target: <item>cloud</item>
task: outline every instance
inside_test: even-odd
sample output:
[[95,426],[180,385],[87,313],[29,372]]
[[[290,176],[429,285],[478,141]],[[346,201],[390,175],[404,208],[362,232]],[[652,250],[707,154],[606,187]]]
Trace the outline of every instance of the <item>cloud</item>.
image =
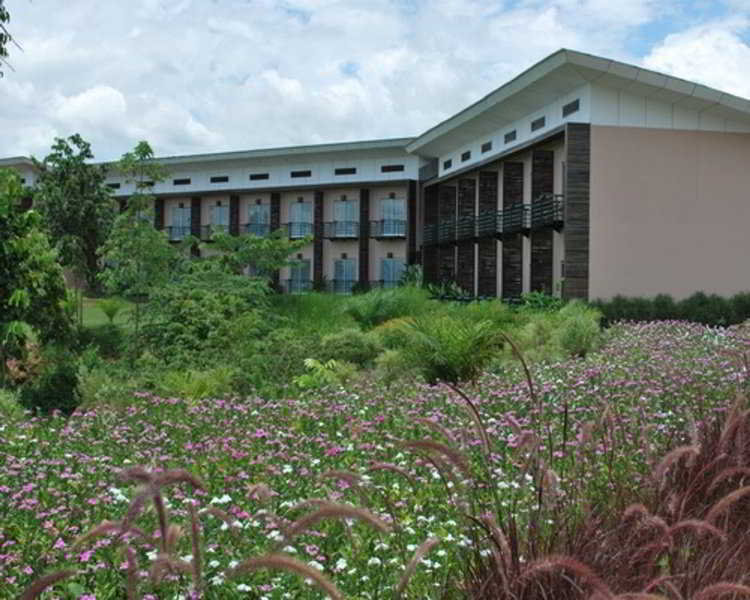
[[[629,40],[682,5],[681,0],[469,0],[132,0],[128,2],[69,0],[64,11],[50,11],[47,2],[19,2],[11,7],[14,32],[26,49],[10,56],[16,70],[0,81],[0,156],[21,152],[45,155],[52,143],[51,136],[80,132],[92,145],[98,159],[117,158],[143,138],[150,141],[158,154],[167,155],[310,143],[416,135],[465,107],[561,46],[636,62],[642,58],[629,53]],[[711,56],[727,55],[738,68],[746,58],[740,25],[689,30],[662,39],[648,58],[656,68],[712,74]],[[679,58],[679,47],[692,55],[698,46],[708,55]],[[722,87],[743,85],[737,74],[734,81],[722,82]]]
[[646,67],[707,85],[739,96],[750,97],[750,79],[748,79],[748,70],[750,63],[750,45],[744,41],[742,35],[750,32],[750,19],[743,17],[734,17],[694,27],[680,33],[669,35],[644,58],[643,63]]

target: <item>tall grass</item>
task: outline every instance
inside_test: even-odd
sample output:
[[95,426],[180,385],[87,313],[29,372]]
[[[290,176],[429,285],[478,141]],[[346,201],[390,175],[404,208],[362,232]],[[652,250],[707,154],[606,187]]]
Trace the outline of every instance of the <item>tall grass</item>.
[[273,297],[274,310],[282,317],[286,317],[295,328],[309,334],[324,335],[355,326],[355,321],[342,311],[342,304],[344,300],[340,295],[325,293],[314,292],[300,295],[288,294],[278,295]]

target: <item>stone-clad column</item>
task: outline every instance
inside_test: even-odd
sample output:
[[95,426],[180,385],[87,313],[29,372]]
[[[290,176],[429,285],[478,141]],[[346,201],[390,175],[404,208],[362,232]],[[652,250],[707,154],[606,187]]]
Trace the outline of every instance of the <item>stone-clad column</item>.
[[[475,244],[473,238],[458,241],[457,254],[456,282],[468,293],[473,296],[474,292],[475,264]],[[459,220],[472,219],[472,227],[475,216],[476,180],[465,178],[458,181],[458,203],[457,212]]]
[[[503,234],[502,269],[502,295],[504,299],[511,299],[520,298],[523,288],[523,242],[521,232],[510,235]],[[506,213],[512,208],[523,204],[523,191],[524,169],[523,163],[513,162],[505,162],[503,166],[503,212]]]
[[590,165],[591,145],[589,124],[569,123],[566,127],[566,157],[564,219],[564,244],[565,268],[563,288],[563,297],[588,299],[589,291],[589,236],[590,218],[589,214],[590,198]]
[[364,290],[369,289],[370,276],[369,275],[369,257],[370,235],[370,189],[364,188],[359,191],[359,244],[358,267],[359,272],[358,281],[360,289]]
[[[478,296],[497,296],[497,242],[494,236],[482,237],[478,242]],[[498,174],[494,172],[480,172],[479,179],[478,211],[480,215],[484,213],[496,214],[498,199]]]
[[323,234],[323,210],[324,194],[322,190],[316,190],[314,194],[314,221],[313,230],[314,234],[313,249],[313,279],[314,287],[320,290],[323,285],[323,258],[323,243],[324,239]]
[[532,151],[531,212],[532,223],[531,242],[530,271],[530,291],[539,291],[551,295],[553,291],[553,231],[551,227],[544,229],[534,229],[536,209],[543,195],[551,195],[554,190],[554,152],[550,150],[537,150]]

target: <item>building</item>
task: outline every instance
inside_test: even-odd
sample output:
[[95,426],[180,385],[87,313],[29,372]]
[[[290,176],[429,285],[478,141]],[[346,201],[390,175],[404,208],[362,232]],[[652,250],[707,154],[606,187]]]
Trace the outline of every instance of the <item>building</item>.
[[[589,299],[668,293],[679,299],[699,290],[726,296],[750,288],[750,101],[697,84],[616,61],[561,49],[472,105],[415,138],[410,138],[161,158],[170,171],[170,180],[154,185],[156,224],[176,241],[189,232],[206,238],[212,225],[236,233],[245,231],[262,235],[281,227],[293,238],[312,234],[315,241],[298,256],[299,262],[279,275],[280,282],[289,292],[327,286],[336,292],[350,292],[354,286],[395,285],[406,263],[421,263],[428,281],[454,281],[472,295],[511,298],[533,290]],[[27,158],[0,160],[19,169],[30,185],[35,176]],[[123,202],[133,191],[113,173],[109,185]]]

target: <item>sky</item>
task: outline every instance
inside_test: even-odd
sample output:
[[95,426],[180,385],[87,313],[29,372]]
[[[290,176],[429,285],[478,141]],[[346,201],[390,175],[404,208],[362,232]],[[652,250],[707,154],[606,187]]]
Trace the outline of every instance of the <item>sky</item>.
[[145,138],[160,156],[418,135],[470,104],[562,46],[652,68],[750,99],[750,0],[71,0],[4,0],[11,17],[9,29],[24,50],[10,47],[10,65],[0,82],[0,156],[46,156],[55,138],[79,133],[91,143],[97,160],[115,160]]

